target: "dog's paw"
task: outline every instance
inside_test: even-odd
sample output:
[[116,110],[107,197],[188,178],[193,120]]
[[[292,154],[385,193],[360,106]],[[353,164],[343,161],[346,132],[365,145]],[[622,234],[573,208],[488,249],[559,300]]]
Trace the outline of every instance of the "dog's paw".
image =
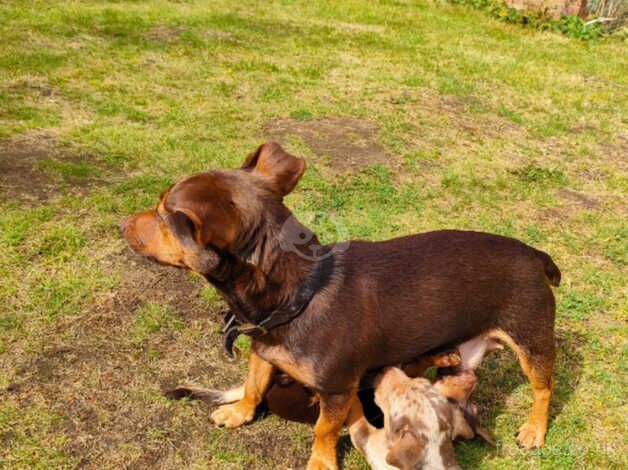
[[244,401],[240,401],[235,403],[221,406],[213,412],[210,417],[215,424],[229,428],[235,428],[253,420],[255,413],[255,407]]
[[307,470],[338,470],[337,464],[335,460],[335,457],[330,459],[325,456],[317,454],[312,454],[308,462],[307,466]]
[[520,427],[517,438],[517,442],[523,447],[527,449],[538,448],[543,446],[546,432],[546,427],[539,423],[532,421],[528,421]]
[[432,356],[432,364],[437,367],[441,368],[450,367],[455,367],[461,364],[461,356],[457,350],[449,350]]

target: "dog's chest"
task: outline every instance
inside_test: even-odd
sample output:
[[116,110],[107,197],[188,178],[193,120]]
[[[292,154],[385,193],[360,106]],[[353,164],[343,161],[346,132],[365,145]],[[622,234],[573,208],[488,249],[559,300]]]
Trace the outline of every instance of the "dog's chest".
[[283,371],[291,377],[304,385],[311,387],[315,387],[316,383],[314,370],[309,361],[301,358],[298,362],[291,353],[284,347],[280,345],[273,345],[271,346],[255,342],[253,346],[254,351],[263,359]]

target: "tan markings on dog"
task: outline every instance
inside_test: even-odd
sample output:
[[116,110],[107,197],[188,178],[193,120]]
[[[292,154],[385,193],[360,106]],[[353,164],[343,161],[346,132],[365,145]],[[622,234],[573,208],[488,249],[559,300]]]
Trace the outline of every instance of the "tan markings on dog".
[[357,387],[356,383],[350,392],[341,394],[334,394],[320,393],[320,414],[315,426],[314,431],[315,435],[312,453],[307,466],[307,470],[333,470],[337,469],[336,454],[336,446],[339,434],[345,421],[346,421],[354,399],[356,399]]
[[[529,416],[526,422],[520,427],[517,440],[523,447],[528,448],[539,447],[543,446],[548,424],[549,414],[549,405],[552,391],[554,387],[554,382],[551,376],[551,372],[541,370],[529,361],[529,356],[512,338],[512,337],[500,329],[489,331],[489,336],[502,342],[510,347],[517,354],[522,369],[528,378],[532,386],[533,402],[532,408]],[[547,377],[551,377],[548,383]]]
[[282,346],[276,345],[268,345],[258,342],[254,342],[253,349],[261,358],[271,363],[297,381],[306,386],[314,388],[315,382],[314,366],[304,359],[297,361],[293,355]]
[[463,371],[465,370],[453,374],[445,375],[439,378],[434,384],[434,388],[440,392],[444,396],[452,399],[460,403],[466,403],[477,384],[477,376],[471,371]]
[[251,421],[254,417],[256,408],[262,400],[265,394],[272,382],[275,370],[273,365],[265,361],[256,354],[252,352],[249,357],[249,371],[244,388],[244,397],[240,400],[234,403],[221,406],[211,414],[211,418],[217,425],[223,425],[228,428],[234,428]]
[[163,263],[181,267],[185,267],[183,250],[181,246],[164,223],[157,215],[156,211],[152,210],[137,215],[127,222],[124,231],[126,239],[134,250],[144,255],[152,257]]
[[455,350],[449,350],[438,354],[421,356],[417,361],[403,365],[402,368],[403,372],[410,378],[420,377],[424,375],[429,368],[434,366],[440,368],[460,366],[461,360],[460,354]]

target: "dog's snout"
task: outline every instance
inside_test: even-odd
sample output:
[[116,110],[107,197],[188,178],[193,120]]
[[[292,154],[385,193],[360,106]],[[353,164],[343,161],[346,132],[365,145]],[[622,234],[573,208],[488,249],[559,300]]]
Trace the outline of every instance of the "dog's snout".
[[126,232],[130,224],[132,217],[128,217],[121,221],[120,225],[119,223],[119,228],[122,235],[124,235]]
[[134,217],[133,216],[125,218],[120,224],[119,227],[122,237],[128,242],[132,249],[136,250],[136,251],[142,248],[144,244],[134,229]]

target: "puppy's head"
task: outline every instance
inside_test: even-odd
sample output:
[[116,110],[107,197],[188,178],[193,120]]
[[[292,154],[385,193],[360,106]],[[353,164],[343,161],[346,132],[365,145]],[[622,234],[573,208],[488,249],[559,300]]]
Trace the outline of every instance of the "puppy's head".
[[278,144],[271,142],[262,145],[245,160],[241,168],[230,170],[218,170],[199,173],[184,178],[162,193],[156,208],[130,217],[121,224],[122,234],[132,248],[137,252],[165,264],[189,269],[202,274],[206,273],[217,265],[221,251],[239,254],[243,250],[250,249],[256,235],[256,227],[263,221],[273,221],[280,223],[288,217],[291,212],[282,204],[283,197],[292,191],[306,169],[305,161],[286,152]]
[[425,456],[425,450],[429,440],[429,423],[425,422],[425,413],[429,405],[425,393],[431,386],[428,380],[421,378],[410,379],[401,369],[394,367],[387,367],[375,380],[375,402],[382,409],[384,416],[384,427],[388,444],[388,450],[385,458],[386,464],[402,469],[410,469],[419,468]]

